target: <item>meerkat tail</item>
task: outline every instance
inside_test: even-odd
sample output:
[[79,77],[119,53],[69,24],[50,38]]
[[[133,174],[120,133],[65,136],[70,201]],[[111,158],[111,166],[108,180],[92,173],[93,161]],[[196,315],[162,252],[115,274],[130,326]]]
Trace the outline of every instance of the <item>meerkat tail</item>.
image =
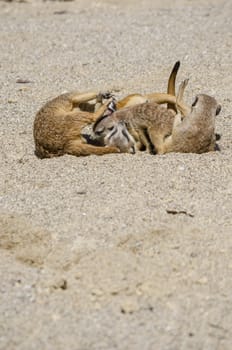
[[167,93],[175,96],[176,95],[175,90],[176,77],[180,66],[180,61],[177,61],[174,66],[169,77],[168,84]]
[[164,93],[154,93],[146,95],[146,99],[147,98],[149,102],[156,102],[158,104],[162,104],[169,103],[175,105],[176,103],[176,97],[170,94]]
[[180,61],[177,61],[174,66],[169,77],[168,83],[167,94],[161,93],[155,93],[146,95],[146,97],[149,101],[153,101],[159,104],[162,104],[167,103],[168,105],[168,109],[171,109],[177,112],[176,107],[175,87],[176,78],[180,65]]
[[[175,96],[176,94],[175,90],[176,78],[180,65],[180,61],[177,61],[174,66],[169,77],[167,91],[167,93],[172,95]],[[170,109],[175,110],[173,111],[177,112],[176,105],[171,103],[168,103],[167,108]]]
[[191,108],[184,104],[183,99],[184,92],[187,85],[188,85],[189,79],[184,79],[186,80],[182,81],[179,87],[179,88],[176,100],[176,109],[180,111],[183,116],[186,117],[191,112]]

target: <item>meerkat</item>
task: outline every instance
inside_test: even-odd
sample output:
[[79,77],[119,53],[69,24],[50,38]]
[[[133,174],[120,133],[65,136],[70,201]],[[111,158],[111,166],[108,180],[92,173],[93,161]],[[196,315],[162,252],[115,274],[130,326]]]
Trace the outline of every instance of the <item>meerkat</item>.
[[[119,149],[124,141],[124,153],[125,151],[125,137],[121,127],[118,133],[115,132],[115,136],[112,141],[110,138],[109,128],[117,129],[117,125],[123,120],[128,130],[134,137],[134,139],[145,145],[150,153],[162,154],[170,152],[197,153],[202,153],[217,150],[216,142],[221,136],[215,133],[215,116],[220,113],[221,107],[213,97],[203,94],[197,95],[195,100],[191,107],[186,106],[183,102],[183,94],[188,82],[187,78],[180,86],[179,92],[177,98],[176,107],[179,112],[176,116],[170,111],[154,103],[149,103],[125,109],[116,113],[105,119],[102,119],[98,125],[96,121],[95,133],[109,135],[104,138],[107,145],[110,141],[111,146],[116,145]],[[131,153],[128,145],[127,152]]]
[[[107,135],[115,128],[116,129],[119,123],[124,122],[124,132],[126,128],[130,134],[134,139],[136,143],[136,150],[146,150],[150,153],[158,152],[156,145],[156,139],[163,138],[166,136],[171,134],[175,115],[174,111],[161,106],[154,102],[146,102],[144,103],[122,109],[115,112],[109,116],[102,116],[96,121],[93,127],[93,131],[96,138],[105,142],[107,141],[113,143]],[[123,138],[123,134],[121,131],[119,139],[114,138],[114,143],[118,145],[121,149],[120,143]]]
[[[37,113],[34,122],[34,130],[35,154],[40,158],[49,158],[62,155],[67,153],[78,156],[83,156],[92,154],[99,155],[110,153],[115,153],[119,152],[119,148],[111,146],[101,147],[86,142],[90,140],[81,133],[84,127],[95,122],[100,116],[109,114],[113,111],[108,110],[108,103],[103,104],[103,100],[111,97],[111,93],[99,94],[94,92],[84,93],[69,93],[63,94],[46,103]],[[173,108],[175,107],[175,85],[176,74],[181,63],[177,62],[174,66],[169,78],[168,85],[168,94],[162,93],[155,93],[148,95],[133,94],[126,97],[117,103],[117,108],[122,108],[129,105],[134,105],[140,103],[141,101],[154,100],[158,103],[170,103]],[[127,131],[122,125],[116,135],[129,136]],[[123,153],[126,147],[122,146]],[[88,103],[94,100],[96,103]]]
[[[205,94],[198,94],[192,104],[191,108],[183,120],[180,112],[175,117],[171,135],[165,138],[164,142],[160,148],[160,153],[176,152],[191,153],[202,153],[217,150],[216,140],[220,139],[220,135],[215,134],[215,117],[221,112],[221,105],[217,103],[215,98]],[[177,96],[177,100],[182,100],[182,92]]]
[[94,114],[86,111],[82,111],[78,108],[80,104],[97,98],[98,94],[94,92],[84,93],[74,93],[76,92],[63,94],[46,103],[38,112],[35,117],[34,124],[35,155],[40,158],[49,158],[69,154],[77,156],[86,156],[91,154],[100,155],[111,153],[117,153],[121,151],[116,147],[98,147],[87,143],[81,132],[86,125],[93,123],[106,111],[109,101],[105,102]]
[[[136,150],[146,150],[150,153],[160,153],[165,137],[171,135],[174,121],[176,113],[173,109],[169,109],[159,105],[155,102],[146,102],[144,103],[118,110],[109,116],[102,115],[93,125],[93,131],[95,135],[99,140],[103,140],[108,145],[111,140],[111,145],[117,145],[120,149],[126,128],[136,143]],[[184,90],[187,84],[187,80],[180,86],[179,93],[178,108],[182,113],[183,115],[187,115],[189,111],[189,107],[184,104],[181,99]],[[115,133],[114,142],[107,136],[112,130],[117,128],[117,126],[122,120],[124,123],[124,133],[122,133],[122,126],[121,131],[116,134]],[[177,100],[175,96],[175,108],[177,108]],[[115,138],[117,134],[119,138]]]
[[[167,113],[172,122],[177,111],[176,107],[175,84],[177,73],[181,63],[177,61],[174,66],[169,77],[168,82],[167,93],[154,93],[146,95],[134,94],[126,97],[120,101],[116,102],[114,110],[122,109],[128,111],[128,113],[132,112],[131,117],[134,112],[139,114],[141,108],[149,109],[154,107],[158,104],[167,103],[168,112]],[[111,140],[110,134],[106,137],[109,131],[116,128],[118,112],[115,120],[115,115],[106,119],[109,113],[99,118],[93,127],[94,139],[98,141],[98,144],[106,145],[113,144],[121,146],[125,153],[125,147],[121,145],[125,142],[126,126],[129,127],[130,134],[136,143],[136,149],[142,150],[146,149],[152,151],[151,143],[145,127],[137,127],[133,128],[131,124],[125,123],[121,125],[113,140]],[[171,123],[170,121],[168,131],[171,132]],[[180,106],[180,107],[184,113],[185,106]],[[134,110],[133,106],[138,106]],[[138,107],[143,104],[145,106]],[[163,108],[161,112],[165,112]],[[132,107],[132,110],[127,108]],[[127,112],[122,112],[123,115]],[[129,146],[128,150],[130,150]]]

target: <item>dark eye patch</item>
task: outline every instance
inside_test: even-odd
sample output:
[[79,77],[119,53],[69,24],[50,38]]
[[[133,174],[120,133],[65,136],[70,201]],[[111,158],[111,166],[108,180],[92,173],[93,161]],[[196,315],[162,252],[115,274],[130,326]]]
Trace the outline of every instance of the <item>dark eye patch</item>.
[[114,128],[114,126],[110,127],[108,127],[108,131],[112,131]]
[[102,129],[95,131],[95,133],[98,137],[99,136],[104,132],[105,128],[102,128]]
[[129,141],[129,137],[125,130],[122,130],[122,133],[127,140],[129,144],[130,139]]

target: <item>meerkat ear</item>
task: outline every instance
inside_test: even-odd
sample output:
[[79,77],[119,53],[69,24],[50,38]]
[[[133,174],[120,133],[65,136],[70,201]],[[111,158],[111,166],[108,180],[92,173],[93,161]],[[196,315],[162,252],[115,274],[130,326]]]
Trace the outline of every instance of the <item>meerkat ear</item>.
[[192,107],[195,107],[198,101],[198,97],[196,95],[194,102],[192,103]]
[[101,134],[105,131],[105,127],[103,127],[99,129],[94,131],[97,136],[101,136]]
[[216,111],[216,115],[220,115],[219,114],[221,110],[221,106],[220,103],[217,107]]

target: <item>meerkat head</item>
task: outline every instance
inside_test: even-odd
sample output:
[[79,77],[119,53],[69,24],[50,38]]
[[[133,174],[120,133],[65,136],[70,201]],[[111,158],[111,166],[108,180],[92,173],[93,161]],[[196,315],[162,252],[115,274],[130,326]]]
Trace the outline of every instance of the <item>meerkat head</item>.
[[116,122],[112,115],[116,110],[116,102],[114,98],[110,101],[110,102],[107,107],[107,109],[103,115],[97,119],[93,125],[93,128],[92,128],[95,140],[97,140],[98,143],[102,143],[103,145],[104,137],[111,131],[112,131]]
[[221,105],[217,103],[216,99],[208,95],[204,94],[200,94],[196,96],[194,102],[193,102],[191,107],[192,111],[192,113],[195,113],[199,115],[210,115],[214,117],[220,113],[221,109]]
[[118,121],[120,122],[114,124],[112,129],[108,132],[104,138],[104,144],[108,146],[115,146],[120,149],[121,152],[126,153],[135,153],[135,141],[134,139],[128,131],[126,125],[124,121]]
[[114,128],[117,123],[117,122],[113,116],[114,115],[104,115],[97,120],[93,126],[93,130],[94,138],[99,142],[103,144],[104,144],[104,139],[106,135],[113,131]]

